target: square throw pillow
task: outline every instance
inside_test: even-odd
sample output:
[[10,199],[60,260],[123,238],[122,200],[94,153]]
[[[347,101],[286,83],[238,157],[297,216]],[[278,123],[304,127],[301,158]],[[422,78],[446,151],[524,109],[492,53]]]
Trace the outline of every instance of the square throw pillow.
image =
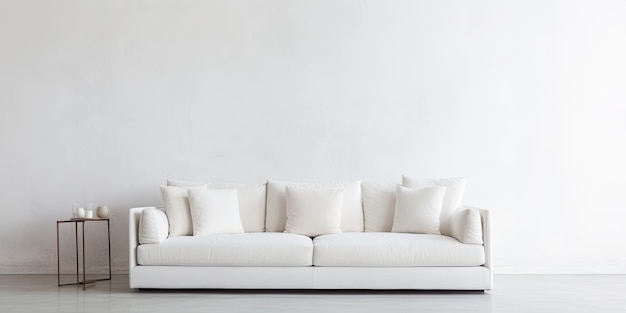
[[164,203],[165,209],[169,223],[169,237],[178,236],[188,236],[192,235],[192,222],[187,191],[191,189],[206,189],[206,185],[198,185],[200,186],[188,187],[177,187],[169,186],[160,188]]
[[440,234],[439,225],[440,227],[440,213],[446,189],[444,186],[437,186],[418,189],[413,189],[397,186],[396,198],[396,202],[392,232],[412,233],[433,234]]
[[416,178],[402,175],[403,187],[419,189],[420,188],[436,186],[446,186],[446,192],[441,210],[440,225],[440,230],[441,234],[450,236],[449,217],[456,209],[462,205],[463,196],[466,183],[466,178]]
[[344,194],[344,190],[305,186],[286,186],[286,217],[285,232],[291,233],[295,233],[313,237],[324,234],[335,233],[341,233],[341,217]]
[[189,189],[189,200],[193,225],[193,236],[199,236],[217,234],[239,234],[244,232],[240,217],[239,210],[238,198],[236,189],[217,189],[213,190],[201,189]]
[[[251,184],[229,183],[206,183],[207,189],[237,189],[237,193],[239,202],[239,206],[241,219],[245,232],[265,232],[266,200],[266,184]],[[195,186],[200,185],[200,183],[168,179],[167,182],[168,186],[180,186],[178,187]]]
[[286,216],[286,193],[285,188],[288,186],[294,186],[316,188],[339,189],[344,191],[344,196],[341,215],[341,227],[343,232],[363,232],[364,226],[363,209],[361,195],[361,180],[339,182],[319,183],[302,183],[268,180],[267,185],[266,227],[266,230],[272,232],[281,232],[285,230]]
[[139,222],[138,239],[140,244],[158,244],[167,238],[169,229],[168,220],[166,214],[163,210],[156,208],[146,208],[141,213]]
[[450,219],[450,226],[451,236],[455,238],[459,241],[466,244],[483,244],[482,235],[482,220],[480,214],[476,208],[467,208],[461,207],[451,214]]
[[365,232],[390,232],[393,224],[396,199],[396,184],[392,183],[376,182],[361,182]]

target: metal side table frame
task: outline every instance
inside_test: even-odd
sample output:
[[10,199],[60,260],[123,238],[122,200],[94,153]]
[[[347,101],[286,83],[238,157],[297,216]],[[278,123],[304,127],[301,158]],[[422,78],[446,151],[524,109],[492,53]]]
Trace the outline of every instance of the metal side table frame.
[[[95,285],[97,281],[102,281],[111,280],[111,255],[110,232],[110,227],[109,218],[94,218],[90,219],[86,218],[73,218],[69,220],[58,220],[56,229],[57,231],[57,270],[58,286],[77,285],[83,285],[83,290],[84,290]],[[87,281],[86,279],[85,260],[85,222],[90,222],[92,221],[96,222],[101,221],[106,221],[107,225],[108,253],[108,263],[109,267],[108,278],[95,279]],[[76,282],[61,284],[60,263],[60,258],[59,225],[64,223],[74,223],[75,227],[75,237],[76,259]],[[82,234],[82,281],[80,280],[79,273],[79,254],[78,231],[78,224],[80,223],[82,227],[81,236]]]

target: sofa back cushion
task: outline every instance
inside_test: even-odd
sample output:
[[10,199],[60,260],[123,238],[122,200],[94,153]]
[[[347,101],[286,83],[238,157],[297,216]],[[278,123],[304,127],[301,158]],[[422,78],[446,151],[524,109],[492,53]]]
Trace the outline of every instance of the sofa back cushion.
[[266,184],[250,184],[228,183],[210,183],[204,184],[202,183],[190,182],[168,179],[167,182],[168,186],[183,186],[206,185],[208,189],[236,189],[237,191],[241,221],[245,232],[261,232],[265,231],[266,201]]
[[311,237],[332,233],[341,233],[341,214],[344,195],[344,191],[339,189],[315,188],[296,186],[286,186],[286,221],[285,232],[300,234]]
[[268,180],[267,185],[267,193],[266,230],[272,232],[281,232],[285,231],[286,217],[286,186],[338,189],[344,191],[344,196],[341,213],[341,228],[343,232],[361,232],[364,230],[363,209],[361,199],[361,184],[360,180],[340,182],[318,183],[302,183]]
[[361,182],[362,192],[362,202],[364,214],[364,227],[366,232],[390,232],[393,224],[396,196],[396,184],[383,182]]

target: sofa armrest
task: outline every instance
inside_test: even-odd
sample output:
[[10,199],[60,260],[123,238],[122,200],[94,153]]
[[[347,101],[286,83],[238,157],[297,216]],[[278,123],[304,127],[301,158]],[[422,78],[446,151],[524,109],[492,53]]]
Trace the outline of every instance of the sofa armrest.
[[138,235],[139,222],[141,214],[141,212],[146,208],[143,207],[139,208],[131,208],[129,212],[129,272],[133,270],[133,268],[137,266],[136,253],[137,248],[139,244]]
[[[129,272],[132,272],[133,268],[138,265],[137,260],[137,256],[136,252],[139,245],[139,228],[140,218],[142,213],[145,209],[156,208],[161,208],[152,206],[153,207],[147,207],[131,208],[129,212]],[[132,275],[128,278],[131,279]]]
[[[490,211],[485,209],[475,208],[480,213],[482,225],[483,237],[483,243],[485,254],[485,262],[484,266],[492,270],[493,271],[492,245],[490,215]],[[471,207],[465,206],[467,208]]]
[[[490,215],[488,210],[467,206],[462,206],[450,216],[451,236],[464,243],[481,244],[484,246],[485,256],[485,262],[484,266],[491,269],[492,267],[491,237],[490,220]],[[472,226],[467,224],[477,220],[478,216],[480,219],[480,225],[482,234],[478,234],[477,227],[471,228]],[[468,234],[468,230],[471,238],[465,238],[466,234]],[[477,237],[482,236],[482,243]],[[479,213],[473,216],[470,214],[476,214],[477,211]],[[468,209],[476,210],[472,212]]]
[[490,215],[490,211],[483,209],[477,209],[481,215],[482,224],[483,228],[483,243],[485,251],[485,267],[493,269],[492,248],[491,228]]

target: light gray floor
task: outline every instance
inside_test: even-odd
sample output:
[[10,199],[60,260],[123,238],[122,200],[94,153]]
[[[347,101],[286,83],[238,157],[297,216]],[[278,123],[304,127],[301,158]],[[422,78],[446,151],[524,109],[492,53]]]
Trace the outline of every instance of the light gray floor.
[[56,275],[0,275],[0,312],[196,312],[360,312],[555,312],[626,312],[626,275],[496,275],[493,290],[483,293],[423,292],[398,291],[392,292],[370,291],[263,291],[197,290],[137,291],[128,288],[128,278],[124,275],[114,275],[112,282],[98,282],[96,286],[83,291],[81,287],[71,286],[57,287]]

